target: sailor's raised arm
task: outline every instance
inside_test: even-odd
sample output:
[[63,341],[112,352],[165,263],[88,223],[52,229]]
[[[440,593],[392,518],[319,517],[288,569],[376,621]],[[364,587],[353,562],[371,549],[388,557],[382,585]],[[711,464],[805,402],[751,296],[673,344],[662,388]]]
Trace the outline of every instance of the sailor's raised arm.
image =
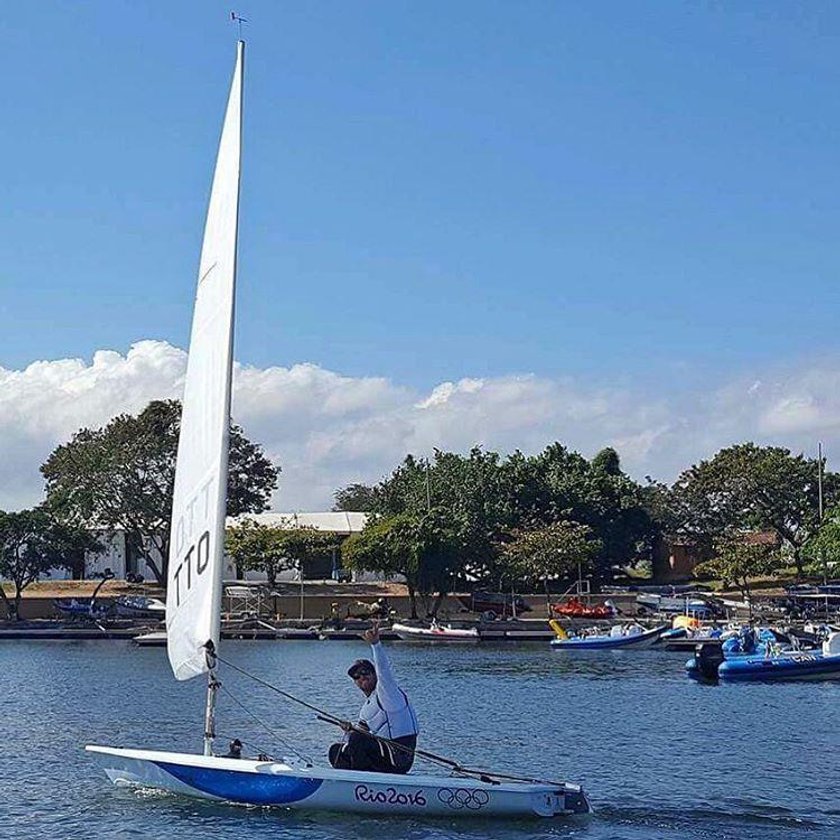
[[364,637],[371,645],[373,660],[377,675],[377,683],[375,692],[383,708],[387,710],[402,709],[407,703],[405,695],[399,688],[388,657],[379,639],[378,626],[374,625],[371,629],[364,633]]

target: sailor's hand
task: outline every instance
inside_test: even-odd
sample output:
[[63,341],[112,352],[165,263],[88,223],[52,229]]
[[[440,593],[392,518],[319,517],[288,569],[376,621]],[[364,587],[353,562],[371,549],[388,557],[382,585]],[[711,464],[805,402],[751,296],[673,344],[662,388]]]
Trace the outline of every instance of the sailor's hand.
[[354,728],[353,724],[350,721],[342,720],[339,723],[340,728],[347,733],[351,732]]
[[369,629],[365,630],[363,634],[363,639],[370,644],[375,646],[379,641],[379,631],[378,622],[374,621]]

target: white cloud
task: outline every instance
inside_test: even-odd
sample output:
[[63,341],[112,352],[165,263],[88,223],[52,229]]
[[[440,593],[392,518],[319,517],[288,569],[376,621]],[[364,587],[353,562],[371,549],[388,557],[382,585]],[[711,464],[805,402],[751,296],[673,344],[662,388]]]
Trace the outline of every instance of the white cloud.
[[[354,481],[373,482],[389,472],[407,453],[430,454],[435,447],[463,452],[477,444],[506,453],[516,448],[534,453],[556,439],[588,456],[608,444],[617,447],[625,469],[638,478],[648,474],[669,482],[686,467],[732,443],[749,439],[813,453],[819,436],[829,452],[840,451],[840,359],[836,364],[802,365],[797,369],[752,371],[752,375],[705,392],[664,391],[654,394],[529,375],[510,375],[441,383],[424,394],[376,376],[353,378],[309,364],[261,369],[237,365],[234,384],[234,415],[250,438],[263,444],[268,456],[282,464],[281,487],[273,503],[278,509],[322,509],[331,506],[333,490]],[[0,509],[12,509],[40,502],[43,487],[38,468],[53,448],[83,426],[101,426],[119,412],[139,412],[150,400],[181,395],[186,353],[163,342],[145,341],[135,344],[126,355],[103,349],[89,363],[76,359],[37,362],[20,371],[0,369]]]
[[762,428],[769,433],[778,433],[782,434],[804,430],[816,431],[823,425],[820,409],[812,395],[793,395],[781,398],[766,411],[761,421]]

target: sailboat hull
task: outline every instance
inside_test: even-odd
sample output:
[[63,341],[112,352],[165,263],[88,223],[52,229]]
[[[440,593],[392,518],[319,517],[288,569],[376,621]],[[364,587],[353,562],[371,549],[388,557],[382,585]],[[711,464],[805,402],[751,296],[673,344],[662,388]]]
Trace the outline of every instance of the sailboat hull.
[[188,796],[252,805],[388,815],[467,817],[550,817],[587,813],[590,807],[580,786],[560,783],[554,784],[487,783],[472,778],[440,777],[423,774],[391,775],[292,765],[276,761],[266,761],[95,746],[87,746],[87,750],[94,754],[110,779],[116,784],[159,789]]

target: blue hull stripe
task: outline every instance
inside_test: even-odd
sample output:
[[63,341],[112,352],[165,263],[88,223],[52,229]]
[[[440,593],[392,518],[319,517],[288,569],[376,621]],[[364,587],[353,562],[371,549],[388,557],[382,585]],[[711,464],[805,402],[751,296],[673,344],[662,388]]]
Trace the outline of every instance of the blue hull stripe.
[[204,793],[230,801],[260,805],[285,805],[305,799],[317,791],[322,784],[322,780],[276,775],[203,768],[155,761],[156,765],[183,783]]

